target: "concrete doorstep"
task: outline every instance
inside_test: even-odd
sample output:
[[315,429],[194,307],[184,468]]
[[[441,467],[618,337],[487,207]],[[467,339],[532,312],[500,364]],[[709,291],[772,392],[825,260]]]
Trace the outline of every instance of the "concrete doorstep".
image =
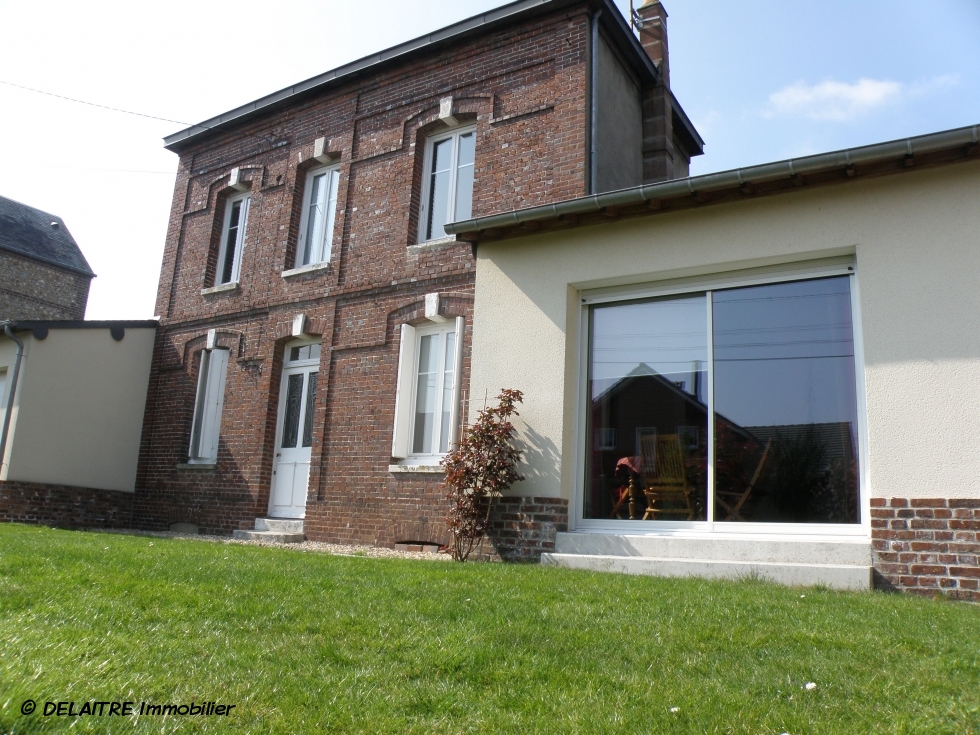
[[255,522],[255,530],[234,530],[233,538],[243,540],[263,541],[277,543],[299,543],[305,540],[302,519],[290,519],[258,518]]

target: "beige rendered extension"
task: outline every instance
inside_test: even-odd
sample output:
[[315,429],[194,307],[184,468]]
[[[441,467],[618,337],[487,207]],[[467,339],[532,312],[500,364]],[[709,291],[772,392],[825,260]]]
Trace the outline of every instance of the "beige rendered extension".
[[861,179],[759,198],[479,244],[471,380],[471,415],[501,388],[517,388],[526,394],[518,425],[527,447],[526,481],[513,486],[513,494],[572,498],[574,482],[581,292],[588,289],[711,277],[757,268],[791,268],[830,258],[852,258],[857,275],[856,347],[863,352],[868,454],[865,497],[980,498],[977,456],[980,443],[980,163],[974,160],[878,178]]
[[[45,340],[36,339],[29,330],[16,332],[25,345],[14,403],[5,462],[0,480],[52,484],[130,492],[135,490],[136,471],[155,329],[128,327],[121,342],[113,339],[108,328],[51,328]],[[6,371],[6,392],[10,391],[16,345],[0,333],[0,372]]]

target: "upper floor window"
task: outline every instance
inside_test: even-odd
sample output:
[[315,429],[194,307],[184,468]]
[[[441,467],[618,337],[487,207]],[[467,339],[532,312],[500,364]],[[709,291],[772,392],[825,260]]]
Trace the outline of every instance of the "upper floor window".
[[250,199],[248,194],[231,197],[226,201],[218,261],[218,269],[215,285],[219,285],[238,282]]
[[470,127],[431,137],[426,142],[419,238],[420,242],[446,237],[444,225],[450,222],[471,218],[475,156],[475,129]]
[[306,182],[300,231],[295,268],[329,261],[331,252],[339,177],[339,167],[334,166],[311,170],[308,174]]

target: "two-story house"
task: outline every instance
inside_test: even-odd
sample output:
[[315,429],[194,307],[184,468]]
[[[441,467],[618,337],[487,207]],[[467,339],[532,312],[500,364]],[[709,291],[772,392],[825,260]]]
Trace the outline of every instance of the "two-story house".
[[439,461],[452,444],[471,402],[486,398],[467,394],[475,262],[472,248],[444,232],[446,223],[687,175],[690,157],[701,153],[702,141],[668,88],[665,13],[657,1],[638,11],[642,28],[637,36],[610,0],[521,0],[291,86],[166,138],[166,147],[180,158],[156,306],[159,325],[145,418],[134,514],[135,524],[157,530],[188,523],[212,534],[262,528],[304,534],[311,539],[376,544],[445,538],[445,502]]

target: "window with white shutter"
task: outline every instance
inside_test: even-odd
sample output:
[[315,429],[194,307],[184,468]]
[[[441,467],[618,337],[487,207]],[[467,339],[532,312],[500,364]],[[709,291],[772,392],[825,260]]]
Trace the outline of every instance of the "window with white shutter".
[[451,322],[422,327],[402,326],[392,451],[392,456],[409,464],[432,464],[448,452],[456,440],[459,417],[459,377],[461,366],[464,319],[460,317]]
[[225,349],[202,350],[189,457],[191,463],[211,463],[216,462],[226,373],[229,357],[229,351]]

